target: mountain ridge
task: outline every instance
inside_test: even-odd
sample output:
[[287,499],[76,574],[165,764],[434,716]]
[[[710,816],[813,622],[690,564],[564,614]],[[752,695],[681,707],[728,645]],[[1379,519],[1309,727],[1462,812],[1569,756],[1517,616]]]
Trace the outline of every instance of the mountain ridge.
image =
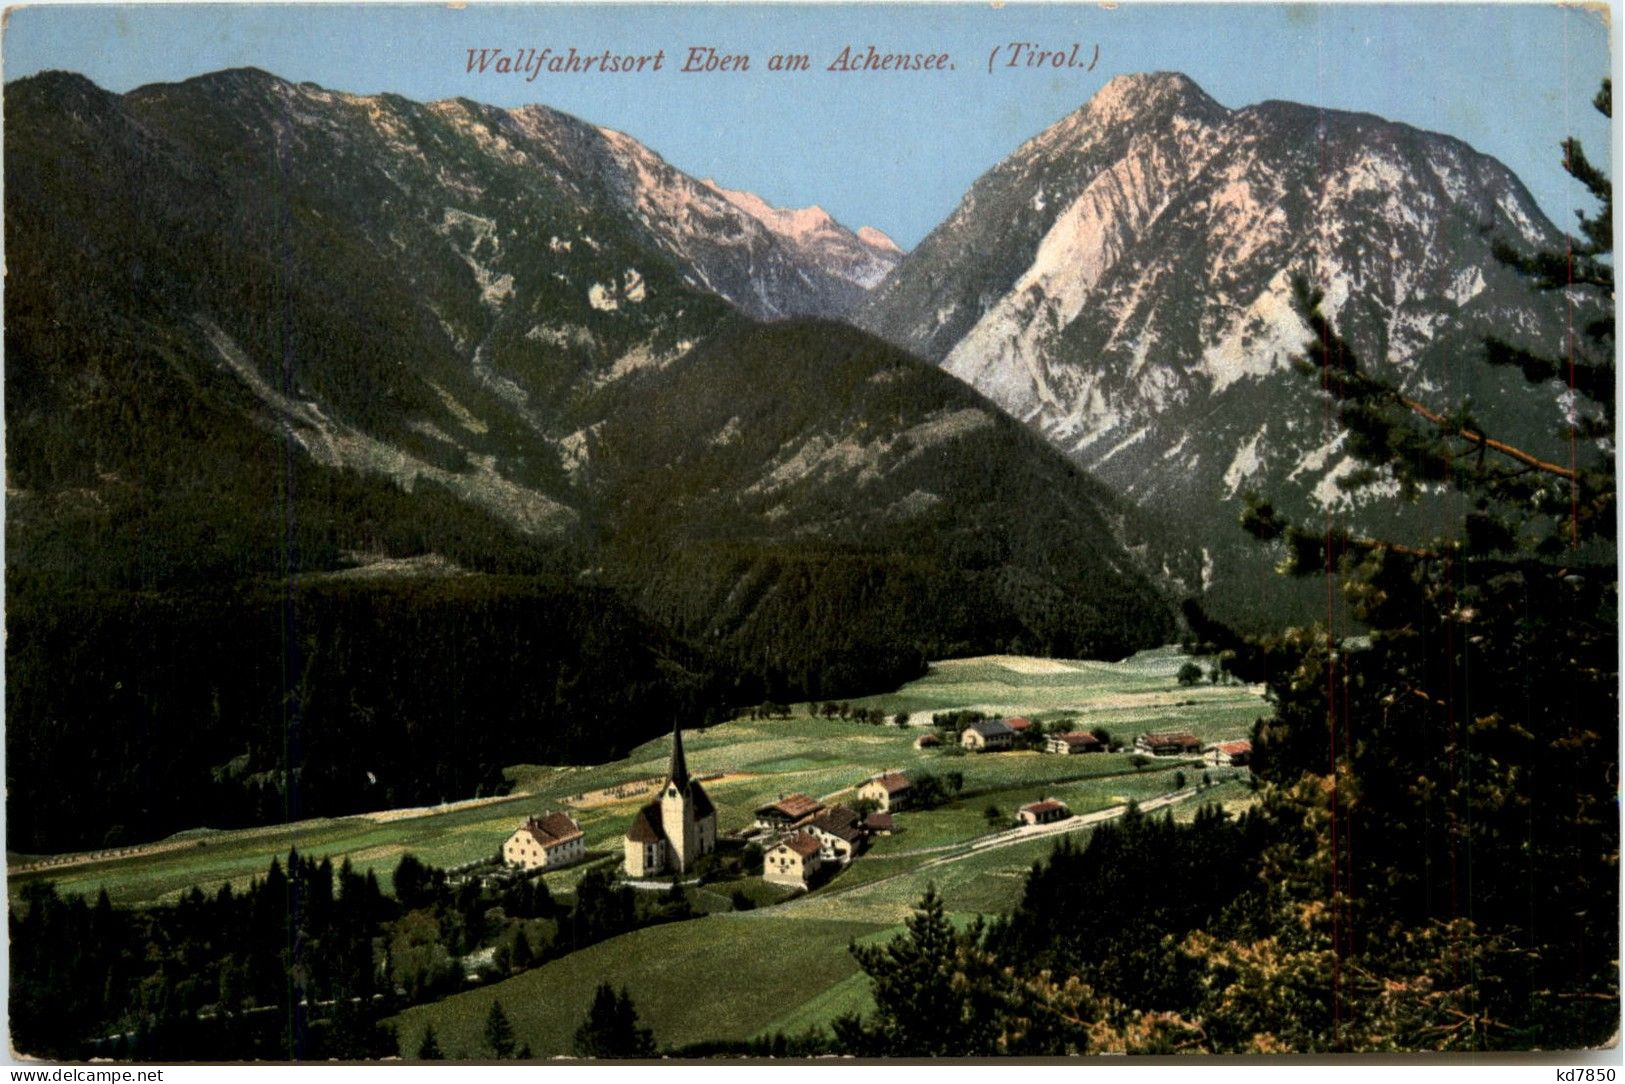
[[1089,102],[1032,139],[974,183],[956,210],[900,263],[855,315],[858,324],[936,361],[1033,427],[1083,467],[1164,516],[1198,521],[1204,546],[1228,549],[1243,565],[1220,569],[1221,578],[1246,566],[1249,543],[1234,527],[1247,491],[1262,491],[1294,515],[1353,515],[1363,526],[1426,532],[1423,521],[1396,528],[1390,488],[1354,494],[1340,484],[1356,467],[1333,431],[1320,432],[1316,390],[1289,365],[1311,336],[1291,297],[1298,277],[1323,290],[1325,312],[1376,373],[1419,398],[1471,399],[1489,420],[1535,448],[1551,446],[1561,419],[1556,385],[1531,393],[1514,375],[1453,362],[1492,333],[1531,346],[1562,332],[1567,314],[1493,254],[1497,237],[1524,253],[1559,245],[1561,237],[1510,170],[1460,140],[1374,117],[1277,101],[1227,110],[1181,75],[1115,77]]

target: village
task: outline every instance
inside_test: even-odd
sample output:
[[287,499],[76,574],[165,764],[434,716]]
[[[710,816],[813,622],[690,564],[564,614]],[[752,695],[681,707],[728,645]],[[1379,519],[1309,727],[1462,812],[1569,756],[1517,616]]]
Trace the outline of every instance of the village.
[[[1132,813],[1187,822],[1206,810],[1237,817],[1256,803],[1246,738],[1265,708],[1259,687],[1181,677],[1189,656],[1171,646],[1112,663],[1005,656],[944,660],[903,689],[843,703],[761,704],[704,726],[673,728],[603,765],[511,765],[502,790],[460,800],[266,828],[194,831],[145,847],[12,862],[14,894],[49,880],[68,893],[107,893],[114,907],[252,895],[274,857],[304,878],[324,864],[376,882],[403,911],[380,948],[393,991],[407,1002],[391,1020],[404,1057],[416,1052],[431,1025],[448,1055],[479,1055],[483,1023],[498,999],[536,1053],[568,1054],[579,1018],[544,1010],[549,1005],[587,1006],[602,981],[627,986],[663,1044],[800,1032],[870,1003],[850,942],[883,940],[909,920],[925,889],[935,887],[954,921],[1009,911],[1030,869],[1064,842],[1084,846],[1097,829]],[[692,971],[726,955],[730,981],[693,989]],[[739,955],[741,940],[780,946],[773,954]]]

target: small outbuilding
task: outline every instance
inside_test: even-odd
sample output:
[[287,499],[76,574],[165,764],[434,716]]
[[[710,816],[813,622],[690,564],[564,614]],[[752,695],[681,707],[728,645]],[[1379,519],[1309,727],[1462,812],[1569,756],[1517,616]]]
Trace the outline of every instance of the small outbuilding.
[[1021,807],[1018,813],[1018,819],[1022,825],[1048,824],[1069,819],[1073,816],[1068,807],[1059,800],[1047,798]]

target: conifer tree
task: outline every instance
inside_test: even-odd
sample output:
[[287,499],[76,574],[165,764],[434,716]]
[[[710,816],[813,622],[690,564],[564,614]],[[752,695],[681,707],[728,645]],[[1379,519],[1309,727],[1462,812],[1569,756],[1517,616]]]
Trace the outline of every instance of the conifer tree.
[[484,1026],[484,1042],[497,1060],[507,1060],[513,1056],[515,1044],[512,1025],[499,999],[493,1001]]
[[[1477,361],[1519,368],[1538,394],[1563,395],[1563,456],[1542,453],[1502,439],[1467,406],[1425,402],[1372,375],[1322,311],[1320,293],[1300,283],[1297,300],[1315,336],[1299,368],[1318,381],[1361,469],[1346,480],[1350,489],[1385,481],[1413,502],[1457,497],[1465,509],[1452,530],[1422,541],[1369,537],[1347,525],[1300,526],[1260,499],[1252,501],[1243,522],[1256,536],[1285,545],[1290,572],[1338,574],[1363,636],[1318,627],[1245,643],[1191,611],[1192,623],[1239,676],[1268,681],[1278,709],[1255,733],[1255,773],[1277,791],[1277,818],[1317,821],[1323,834],[1300,871],[1318,886],[1312,909],[1325,937],[1326,1021],[1298,1022],[1295,1042],[1338,1048],[1428,1043],[1440,1006],[1423,998],[1384,1010],[1388,1031],[1347,1027],[1394,990],[1452,990],[1436,976],[1482,966],[1481,985],[1449,1002],[1451,1043],[1470,1035],[1468,1046],[1576,1046],[1601,1040],[1617,1014],[1618,833],[1611,765],[1617,750],[1617,556],[1615,547],[1614,346],[1611,185],[1572,138],[1564,142],[1565,166],[1602,204],[1560,252],[1498,251],[1542,289],[1561,291],[1578,329],[1551,357],[1491,339]],[[1611,115],[1610,87],[1605,81],[1596,106]],[[1396,1021],[1415,1022],[1405,1040]],[[1306,813],[1311,795],[1324,812]]]
[[648,1058],[655,1054],[655,1046],[652,1030],[639,1026],[637,1013],[632,1000],[624,987],[617,993],[607,981],[598,986],[587,1017],[573,1037],[573,1052],[580,1058]]

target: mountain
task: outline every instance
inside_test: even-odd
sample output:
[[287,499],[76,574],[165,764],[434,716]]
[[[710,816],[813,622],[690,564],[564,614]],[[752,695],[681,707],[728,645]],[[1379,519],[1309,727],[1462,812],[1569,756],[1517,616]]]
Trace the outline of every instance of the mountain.
[[[727,643],[742,657],[778,655],[776,687],[813,689],[805,674],[860,667],[907,644],[931,658],[978,652],[977,644],[1003,643],[1024,652],[1112,658],[1175,632],[1160,585],[1192,557],[1164,531],[953,378],[871,336],[833,322],[804,320],[745,327],[712,338],[669,367],[621,390],[588,451],[608,551],[629,592],[668,627],[701,643]],[[844,683],[826,675],[817,686]]]
[[1380,486],[1366,498],[1338,486],[1355,468],[1314,389],[1290,364],[1310,336],[1291,299],[1297,275],[1326,292],[1325,311],[1372,369],[1419,399],[1447,409],[1465,396],[1514,439],[1550,450],[1562,418],[1558,389],[1532,396],[1518,377],[1464,361],[1490,332],[1525,343],[1551,342],[1566,331],[1562,298],[1539,294],[1491,252],[1497,239],[1525,252],[1560,246],[1560,238],[1513,173],[1458,140],[1376,118],[1274,101],[1234,110],[1223,107],[1182,74],[1115,77],[1085,105],[1027,143],[975,183],[954,213],[909,254],[858,310],[857,323],[935,361],[1041,433],[1068,456],[1145,507],[1189,523],[1224,576],[1250,544],[1234,527],[1244,493],[1257,489],[1298,515],[1352,515],[1361,523],[1426,532],[1426,512],[1405,526]]
[[[66,72],[21,79],[5,87],[8,783],[14,848],[51,849],[147,838],[209,820],[224,825],[452,798],[499,786],[502,766],[609,756],[683,718],[699,722],[743,703],[849,695],[899,683],[939,654],[1019,649],[1112,655],[1168,639],[1175,619],[1160,584],[1193,566],[1183,545],[949,375],[860,331],[809,317],[764,325],[709,288],[780,253],[786,276],[811,276],[807,253],[854,274],[856,249],[805,211],[796,252],[729,198],[671,171],[631,141],[552,111],[345,95],[243,69],[114,95]],[[70,758],[94,798],[57,787]],[[772,296],[772,280],[744,277],[751,291]]]
[[[707,178],[705,185],[767,228],[786,246],[797,254],[802,266],[820,268],[832,279],[848,282],[853,288],[849,304],[835,306],[833,314],[838,315],[852,307],[889,273],[903,255],[901,249],[883,231],[865,225],[853,234],[817,206],[791,210],[775,208],[753,194],[724,188]],[[814,286],[821,293],[827,288]]]

